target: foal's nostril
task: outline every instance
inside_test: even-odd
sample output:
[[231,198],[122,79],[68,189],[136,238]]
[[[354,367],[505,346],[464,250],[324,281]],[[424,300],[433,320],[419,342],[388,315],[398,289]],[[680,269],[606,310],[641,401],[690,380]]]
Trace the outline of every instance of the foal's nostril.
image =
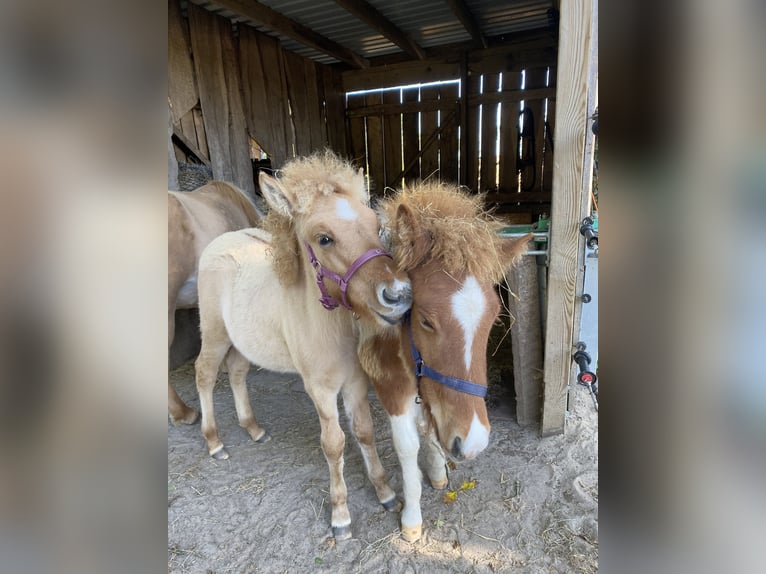
[[462,440],[459,436],[454,439],[451,450],[453,457],[458,458],[462,458]]
[[387,287],[382,290],[382,298],[384,303],[391,306],[400,305],[408,305],[411,301],[411,288],[408,286],[396,286],[392,288]]

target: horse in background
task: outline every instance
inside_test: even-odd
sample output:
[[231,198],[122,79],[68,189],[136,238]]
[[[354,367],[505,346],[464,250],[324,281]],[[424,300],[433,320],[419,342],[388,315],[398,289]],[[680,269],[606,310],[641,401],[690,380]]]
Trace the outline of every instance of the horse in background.
[[[216,237],[226,232],[256,226],[261,220],[255,206],[243,191],[230,184],[219,181],[213,181],[191,192],[168,191],[168,349],[172,345],[175,333],[175,310],[197,307],[198,298],[197,287],[197,272],[200,255],[205,247]],[[172,423],[194,424],[200,412],[187,406],[168,382],[168,410]]]
[[425,436],[427,474],[434,488],[443,489],[447,484],[445,451],[455,459],[472,459],[488,446],[490,427],[484,398],[487,388],[486,352],[490,331],[501,307],[495,287],[509,268],[526,250],[531,234],[522,238],[504,239],[496,233],[503,225],[484,212],[482,196],[461,192],[457,187],[433,182],[421,182],[379,203],[378,208],[384,224],[384,242],[391,251],[399,271],[408,273],[413,289],[412,310],[396,331],[379,332],[362,330],[358,350],[360,359],[390,420],[394,445],[402,470],[404,505],[401,517],[401,532],[405,540],[413,542],[422,536],[421,477],[418,465],[419,429]]
[[227,233],[212,241],[200,257],[198,285],[202,347],[196,362],[196,380],[202,412],[202,431],[209,453],[216,458],[229,457],[218,435],[213,411],[213,389],[221,362],[226,360],[239,423],[257,443],[269,437],[253,416],[246,385],[250,362],[276,372],[299,373],[319,415],[321,431],[320,442],[330,470],[331,527],[336,540],[351,537],[346,485],[343,476],[345,435],[339,423],[337,394],[341,393],[351,429],[361,448],[368,475],[384,508],[397,509],[396,493],[390,488],[376,449],[368,395],[368,379],[357,357],[358,333],[362,328],[371,333],[397,333],[398,324],[411,305],[411,285],[404,272],[397,271],[389,255],[381,247],[378,216],[369,206],[362,171],[328,152],[287,162],[276,179],[262,172],[259,178],[261,192],[271,209],[261,229],[249,229]]

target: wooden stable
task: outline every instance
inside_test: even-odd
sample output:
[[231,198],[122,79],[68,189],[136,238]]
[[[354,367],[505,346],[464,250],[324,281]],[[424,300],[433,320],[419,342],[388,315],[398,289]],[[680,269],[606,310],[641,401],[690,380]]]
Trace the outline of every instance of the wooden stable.
[[[381,194],[414,179],[429,177],[459,183],[486,195],[487,203],[512,222],[534,223],[541,214],[552,214],[544,357],[516,348],[514,353],[529,372],[544,370],[544,389],[516,381],[521,420],[540,421],[542,435],[564,431],[568,387],[574,380],[571,360],[578,279],[578,255],[583,249],[578,227],[587,202],[583,160],[587,129],[593,0],[538,1],[545,17],[537,28],[487,37],[487,20],[472,12],[462,0],[422,4],[436,16],[446,9],[467,39],[424,48],[421,44],[434,43],[423,33],[405,29],[384,1],[330,0],[322,9],[342,10],[391,45],[395,52],[371,56],[323,34],[286,12],[288,3],[224,0],[199,5],[181,0],[169,0],[168,22],[169,186],[177,185],[178,162],[206,165],[214,178],[230,181],[252,193],[257,193],[254,173],[267,159],[273,170],[290,158],[328,147],[366,167],[371,195]],[[527,323],[539,320],[539,315],[520,310]]]

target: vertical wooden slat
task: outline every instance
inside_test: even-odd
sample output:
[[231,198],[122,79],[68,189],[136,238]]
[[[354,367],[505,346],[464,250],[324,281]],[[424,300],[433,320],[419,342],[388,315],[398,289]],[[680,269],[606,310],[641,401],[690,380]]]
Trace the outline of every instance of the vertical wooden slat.
[[344,157],[351,153],[346,138],[345,105],[345,96],[342,90],[340,73],[328,66],[320,65],[324,93],[327,134],[327,141],[330,148]]
[[[423,111],[421,114],[421,131],[420,135],[422,156],[421,159],[421,178],[426,179],[439,178],[439,159],[438,155],[439,149],[439,143],[438,138],[432,140],[430,144],[426,147],[423,146],[429,138],[438,128],[438,116],[437,111]],[[434,101],[439,99],[439,87],[425,87],[420,90],[420,98],[422,102]]]
[[[480,191],[494,190],[496,186],[497,160],[496,147],[498,134],[497,125],[497,103],[483,104],[481,146]],[[499,74],[484,73],[483,92],[485,94],[497,92],[499,83]]]
[[233,35],[230,21],[200,8],[193,4],[189,4],[190,29],[196,74],[214,178],[232,182],[251,194],[255,189],[249,151],[246,123],[241,98],[240,77]]
[[242,26],[240,30],[240,66],[243,86],[244,104],[248,128],[252,136],[271,159],[273,168],[280,168],[288,157],[292,156],[292,134],[287,106],[288,97],[284,70],[282,49],[276,40],[258,32],[247,26]]
[[[366,116],[368,161],[371,193],[377,195],[382,195],[385,184],[385,168],[383,135],[382,114]],[[376,105],[382,103],[381,92],[368,94],[365,98],[366,105]]]
[[194,124],[196,132],[199,151],[209,160],[209,152],[206,134],[204,128],[204,121],[201,110],[196,107],[192,111]]
[[[399,175],[404,167],[402,164],[402,129],[401,114],[396,113],[394,114],[385,114],[384,119],[385,168],[385,186],[392,186],[396,184],[395,180]],[[383,103],[390,104],[399,104],[401,96],[400,90],[390,90],[383,93]]]
[[[534,118],[535,148],[535,183],[532,191],[541,191],[543,176],[542,169],[543,164],[544,130],[544,99],[527,100],[525,104],[532,112]],[[546,68],[532,68],[525,71],[526,89],[544,88],[546,79]]]
[[304,69],[303,89],[306,95],[306,118],[307,124],[306,128],[310,136],[310,141],[311,151],[322,150],[326,145],[326,139],[323,119],[322,118],[322,101],[319,89],[319,77],[316,63],[311,60],[302,57]]
[[[516,171],[516,163],[518,128],[519,102],[506,102],[502,104],[500,138],[500,191],[507,193],[514,193],[518,191],[518,179]],[[521,72],[504,72],[502,80],[502,91],[514,91],[521,89]]]
[[443,85],[440,89],[440,99],[447,102],[455,102],[449,109],[441,109],[441,116],[443,119],[449,114],[451,110],[455,110],[454,116],[448,124],[446,124],[440,136],[440,181],[458,183],[458,153],[459,149],[458,134],[458,129],[460,114],[457,103],[458,97],[458,84]]
[[478,191],[479,157],[478,158],[479,142],[478,136],[479,132],[479,106],[474,106],[470,104],[479,96],[480,75],[473,73],[469,75],[464,97],[468,97],[468,125],[464,132],[467,139],[466,170],[466,184],[472,191]]
[[194,75],[194,68],[190,53],[190,41],[186,22],[182,17],[180,7],[180,0],[168,0],[168,95],[173,123],[177,124],[186,113],[195,106],[199,98],[198,91]]
[[[550,191],[552,188],[554,157],[555,149],[551,149],[550,142],[546,138],[545,147],[545,151],[543,161],[543,181],[542,185],[544,191]],[[550,133],[550,138],[553,138],[556,116],[556,98],[548,98],[548,108],[547,115],[548,129]],[[557,68],[551,65],[549,77],[549,87],[555,87],[556,83]]]
[[[303,58],[295,53],[286,51],[284,57],[290,103],[296,137],[295,146],[298,155],[306,155],[313,151],[311,120],[311,90],[308,85],[307,69]],[[315,79],[312,91],[316,91]]]
[[[402,122],[403,134],[404,162],[405,166],[409,165],[414,157],[418,155],[419,151],[419,112],[411,112],[403,114]],[[403,175],[403,181],[408,182],[420,178],[420,161],[416,161],[410,169]],[[413,102],[417,102],[419,98],[419,88],[410,88],[403,91],[402,99],[404,103]]]
[[580,242],[579,225],[582,197],[583,156],[587,123],[587,86],[592,4],[591,0],[574,0],[561,4],[559,41],[558,92],[557,122],[554,139],[556,156],[553,177],[550,254],[544,373],[544,399],[541,432],[543,436],[564,432],[568,388],[574,377],[572,340],[574,328],[573,320],[577,277],[578,254]]
[[193,114],[191,109],[180,119],[180,125],[181,131],[186,138],[191,142],[197,144],[197,149],[199,149],[197,138],[196,129]]
[[[348,117],[350,141],[350,152],[352,160],[361,166],[366,166],[366,140],[365,117]],[[364,95],[353,95],[348,97],[346,108],[350,111],[365,106],[366,99]]]

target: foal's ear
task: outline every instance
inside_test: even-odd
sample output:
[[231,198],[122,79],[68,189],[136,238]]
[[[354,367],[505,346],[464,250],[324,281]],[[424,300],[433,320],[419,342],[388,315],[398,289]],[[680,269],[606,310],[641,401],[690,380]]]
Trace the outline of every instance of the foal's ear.
[[294,207],[293,203],[294,199],[280,183],[277,179],[261,171],[259,174],[259,183],[260,189],[264,198],[272,209],[285,216],[291,217],[294,211]]
[[506,238],[501,240],[501,257],[503,265],[506,269],[510,267],[520,259],[528,250],[528,242],[534,237],[533,233],[529,233],[524,236],[519,238]]
[[399,264],[402,269],[411,269],[419,264],[425,257],[431,249],[433,242],[431,234],[420,226],[411,208],[404,204],[400,204],[397,210],[396,217],[396,231],[398,246],[397,253],[399,256]]

